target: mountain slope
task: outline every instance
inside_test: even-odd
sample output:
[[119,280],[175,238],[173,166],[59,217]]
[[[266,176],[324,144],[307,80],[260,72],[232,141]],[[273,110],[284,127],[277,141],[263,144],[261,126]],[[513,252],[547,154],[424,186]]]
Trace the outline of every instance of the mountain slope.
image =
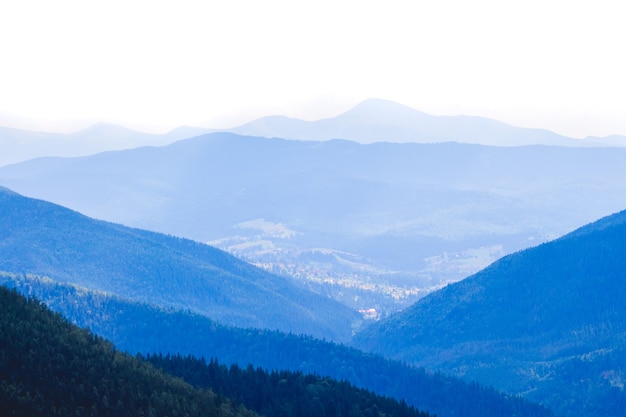
[[366,329],[354,339],[355,346],[391,357],[456,374],[515,393],[520,393],[553,409],[557,414],[611,416],[621,415],[626,398],[622,381],[626,374],[626,291],[626,210],[598,221],[553,241],[503,258],[477,274],[430,295],[404,311]]
[[474,273],[502,255],[564,233],[626,206],[626,148],[572,148],[537,146],[495,147],[454,143],[426,144],[404,144],[382,143],[363,145],[346,141],[309,142],[259,138],[220,133],[183,140],[162,148],[149,147],[76,158],[45,158],[0,168],[0,183],[23,194],[61,204],[92,217],[207,242],[279,272],[318,280],[318,290],[333,295],[355,309],[375,308],[382,312],[395,311],[432,289]]
[[187,240],[94,220],[67,209],[42,201],[23,197],[6,189],[0,189],[0,271],[45,275],[59,282],[71,282],[90,289],[116,294],[128,299],[190,310],[224,323],[247,327],[262,327],[309,334],[339,340],[345,339],[351,334],[352,326],[358,319],[357,313],[325,297],[316,295],[295,286],[288,280],[265,272],[212,247]]
[[381,99],[369,99],[357,105],[346,112],[335,117],[314,121],[305,121],[279,116],[264,117],[238,127],[225,130],[230,132],[245,135],[305,140],[348,139],[364,144],[378,142],[415,143],[435,143],[451,141],[496,146],[546,145],[563,146],[588,146],[588,143],[565,137],[546,130],[514,127],[491,119],[471,116],[435,116],[424,113],[404,105]]
[[264,416],[283,417],[315,417],[338,414],[347,417],[359,417],[364,415],[373,414],[377,417],[428,417],[427,413],[422,412],[390,398],[379,396],[365,390],[355,388],[345,381],[339,382],[333,379],[299,372],[279,371],[269,372],[261,368],[249,366],[244,369],[236,365],[232,365],[228,368],[214,360],[208,362],[196,358],[159,354],[146,357],[147,361],[171,374],[181,378],[198,388],[212,389],[216,392],[230,398],[235,398],[240,403]]
[[[521,399],[503,395],[489,388],[463,382],[458,379],[407,366],[340,345],[317,339],[272,331],[253,329],[242,329],[221,325],[203,316],[184,311],[166,310],[85,289],[76,285],[60,284],[44,277],[0,273],[0,284],[14,288],[22,294],[42,300],[54,310],[62,314],[74,323],[90,328],[93,332],[110,340],[120,349],[133,353],[169,352],[217,359],[223,364],[238,364],[242,369],[250,365],[272,370],[287,370],[301,373],[328,376],[406,403],[441,417],[476,417],[527,416],[548,417],[552,415],[548,410]],[[200,370],[196,368],[193,372],[197,376]]]
[[0,407],[3,415],[20,416],[127,416],[150,415],[189,416],[255,416],[240,406],[237,410],[227,398],[218,398],[213,392],[196,390],[189,385],[158,370],[146,363],[118,351],[108,342],[68,323],[57,314],[52,313],[36,300],[28,300],[0,285]]
[[[319,416],[316,407],[330,413],[338,407],[346,417],[358,417],[367,412],[373,416],[424,417],[428,415],[398,402],[331,379],[286,372],[270,374],[260,369],[251,372],[234,367],[228,372],[212,361],[210,370],[195,358],[168,358],[152,356],[152,363],[159,359],[158,366],[176,372],[176,376],[194,384],[197,389],[154,368],[147,362],[118,351],[108,342],[70,324],[48,310],[36,300],[28,300],[0,285],[0,404],[3,415],[38,415],[53,416],[82,415],[139,416],[143,415],[194,416],[255,416],[244,407],[248,405],[264,415],[273,415],[281,417],[302,416]],[[196,368],[194,372],[182,372],[181,365],[187,364]],[[213,384],[206,381],[214,375]],[[273,414],[266,414],[269,406]]]

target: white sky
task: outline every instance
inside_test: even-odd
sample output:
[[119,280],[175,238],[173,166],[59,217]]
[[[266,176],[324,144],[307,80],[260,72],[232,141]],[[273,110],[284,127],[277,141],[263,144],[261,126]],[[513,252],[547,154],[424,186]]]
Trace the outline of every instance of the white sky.
[[311,120],[336,115],[364,99],[375,97],[395,101],[432,114],[469,114],[495,118],[515,125],[546,128],[570,136],[626,134],[626,26],[622,1],[481,0],[377,1],[181,0],[171,1],[7,0],[0,3],[0,125],[43,130],[73,131],[101,120],[141,130],[164,131],[179,125],[230,127],[267,114],[282,114]]

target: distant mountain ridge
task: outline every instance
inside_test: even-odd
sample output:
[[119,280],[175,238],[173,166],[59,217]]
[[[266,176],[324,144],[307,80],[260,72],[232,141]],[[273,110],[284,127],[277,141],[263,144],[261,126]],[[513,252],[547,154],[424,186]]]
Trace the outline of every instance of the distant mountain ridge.
[[600,137],[591,136],[584,138],[585,141],[591,144],[595,143],[607,146],[626,147],[626,136],[620,135],[608,135],[610,136]]
[[526,397],[549,407],[557,414],[568,416],[621,416],[626,399],[623,382],[626,375],[626,265],[626,211],[622,211],[576,230],[556,240],[505,257],[476,274],[426,297],[407,309],[366,329],[355,337],[355,346],[393,358],[448,372]]
[[352,334],[352,326],[358,324],[360,317],[358,313],[326,297],[314,294],[295,285],[291,281],[256,268],[215,248],[192,241],[91,219],[78,213],[44,201],[27,198],[0,187],[0,271],[46,276],[58,282],[71,282],[89,289],[118,295],[129,300],[144,302],[167,308],[187,309],[225,324],[283,330],[289,332],[309,334],[334,340],[346,340]]
[[437,143],[450,141],[495,146],[548,145],[557,146],[626,146],[626,136],[611,136],[604,138],[589,137],[584,140],[572,139],[543,129],[519,128],[491,119],[475,116],[435,116],[424,113],[404,105],[381,99],[368,99],[349,110],[334,117],[312,121],[308,121],[282,116],[266,116],[232,128],[218,129],[182,126],[164,134],[149,134],[105,123],[98,124],[77,132],[67,134],[38,132],[0,127],[0,166],[12,164],[39,157],[55,156],[62,157],[84,156],[106,151],[128,149],[143,146],[163,146],[179,140],[213,132],[229,132],[238,134],[271,138],[276,137],[294,140],[319,140],[345,139],[364,144],[379,142],[412,143]]
[[[79,131],[71,133],[50,133],[17,129],[4,127],[0,127],[0,166],[17,163],[35,158],[55,156],[56,157],[69,157],[84,156],[106,151],[129,149],[145,146],[162,146],[197,134],[198,130],[194,128],[181,128],[165,134],[153,134],[136,131],[119,126],[105,123],[100,123]],[[206,128],[200,131],[205,132]]]
[[0,183],[23,194],[66,206],[92,217],[211,243],[280,274],[317,279],[314,290],[334,296],[354,309],[377,309],[383,312],[404,307],[424,293],[475,272],[502,255],[557,236],[626,206],[626,148],[540,146],[498,147],[456,143],[418,144],[379,143],[364,145],[345,140],[301,141],[243,136],[222,132],[186,139],[164,147],[146,147],[76,158],[44,158],[0,168]]
[[586,142],[565,137],[546,130],[514,127],[491,119],[473,116],[433,116],[394,102],[378,99],[368,99],[342,114],[331,118],[314,121],[306,121],[279,116],[264,117],[238,127],[225,130],[230,132],[245,135],[305,140],[319,140],[342,139],[351,140],[363,144],[379,142],[410,143],[426,143],[455,142],[499,146],[545,145],[560,146],[587,146]]

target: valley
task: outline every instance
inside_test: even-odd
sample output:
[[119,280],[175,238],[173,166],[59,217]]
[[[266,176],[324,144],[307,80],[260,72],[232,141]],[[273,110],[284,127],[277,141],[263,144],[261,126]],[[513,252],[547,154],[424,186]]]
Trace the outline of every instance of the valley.
[[[397,270],[378,268],[371,265],[371,261],[357,254],[322,248],[305,249],[289,245],[288,237],[265,234],[237,235],[206,243],[215,246],[270,272],[293,279],[315,292],[327,295],[354,309],[367,312],[367,317],[377,319],[402,309],[429,293],[472,274],[485,267],[504,254],[502,246],[483,247],[438,255],[425,258],[423,268],[412,273]],[[297,233],[288,230],[288,236]],[[374,309],[377,313],[372,315],[370,309]]]
[[[61,284],[44,277],[0,272],[0,284],[13,288],[31,299],[43,300],[53,310],[60,313],[74,324],[91,329],[96,334],[114,342],[116,347],[123,351],[181,360],[185,358],[194,364],[182,369],[186,381],[197,384],[202,362],[219,363],[251,372],[261,373],[265,370],[279,370],[284,374],[290,372],[301,378],[331,378],[335,381],[349,381],[352,385],[427,411],[432,415],[476,417],[510,415],[553,417],[552,413],[543,407],[518,398],[512,398],[494,390],[441,374],[434,374],[423,369],[411,367],[351,348],[308,336],[255,328],[240,328],[222,325],[207,317],[180,310],[165,309],[70,284]],[[226,383],[215,390],[234,385],[241,389],[241,377],[234,383]],[[293,394],[292,402],[304,397]],[[323,397],[317,401],[327,404]],[[5,289],[0,286],[0,296]]]
[[626,29],[621,2],[373,1],[126,1],[28,0],[0,2],[0,417],[626,417],[626,61],[622,53]]
[[322,294],[330,295],[355,310],[376,309],[382,317],[404,308],[424,294],[470,275],[502,256],[553,239],[585,223],[622,209],[625,204],[626,180],[622,165],[626,149],[601,147],[562,147],[544,146],[500,147],[455,143],[379,143],[364,145],[344,140],[302,141],[241,136],[229,133],[212,133],[162,146],[101,153],[86,157],[37,159],[0,168],[0,183],[21,193],[69,207],[92,217],[215,245],[249,261],[302,282]]
[[[0,145],[12,152],[12,163],[0,167],[0,284],[36,299],[71,322],[105,338],[125,352],[160,359],[188,355],[183,363],[202,368],[214,357],[241,377],[270,370],[310,373],[350,383],[441,417],[476,416],[619,417],[625,403],[626,341],[623,301],[626,189],[626,148],[609,146],[602,138],[574,140],[547,131],[517,128],[485,118],[433,117],[386,101],[370,100],[335,118],[309,122],[280,118],[262,119],[225,131],[182,128],[165,135],[148,135],[104,125],[66,136],[0,130]],[[306,390],[334,395],[340,386],[311,380]],[[34,153],[34,146],[48,139],[50,147]],[[71,145],[90,137],[93,144]],[[195,399],[193,388],[182,390]]]

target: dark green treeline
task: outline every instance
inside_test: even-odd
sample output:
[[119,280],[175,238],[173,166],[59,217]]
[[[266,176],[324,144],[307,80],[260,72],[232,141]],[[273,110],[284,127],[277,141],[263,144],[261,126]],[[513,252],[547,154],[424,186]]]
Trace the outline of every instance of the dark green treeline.
[[427,417],[427,414],[396,400],[377,395],[367,390],[357,388],[346,382],[340,382],[331,378],[317,376],[300,372],[278,371],[268,372],[250,365],[244,369],[236,365],[225,366],[212,359],[208,362],[189,356],[183,357],[179,355],[174,356],[157,354],[145,356],[147,361],[173,375],[181,377],[186,381],[199,388],[209,388],[242,404],[246,407],[268,417],[328,417],[332,416],[355,417]]
[[168,375],[150,365],[127,354],[117,351],[111,343],[69,323],[58,314],[50,312],[44,304],[32,299],[28,300],[15,292],[0,286],[0,409],[3,416],[53,417],[58,416],[114,416],[118,417],[153,416],[178,416],[253,417],[253,413],[241,407],[234,407],[230,401],[208,390],[196,389],[181,380]]

